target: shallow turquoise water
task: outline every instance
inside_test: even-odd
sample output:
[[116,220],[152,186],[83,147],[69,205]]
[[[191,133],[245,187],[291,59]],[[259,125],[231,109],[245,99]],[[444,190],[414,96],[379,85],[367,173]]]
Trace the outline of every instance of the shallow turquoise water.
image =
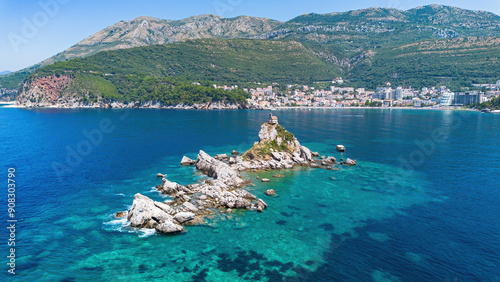
[[[273,178],[277,172],[244,174],[256,184],[247,188],[268,203],[269,207],[264,213],[242,211],[214,216],[208,226],[188,227],[188,232],[179,236],[168,236],[127,228],[124,220],[115,220],[112,213],[129,208],[135,193],[142,193],[157,200],[167,200],[152,188],[159,183],[155,173],[165,173],[169,179],[186,185],[201,178],[192,167],[177,165],[184,154],[194,158],[200,148],[211,154],[246,150],[256,141],[259,128],[268,113],[255,111],[184,111],[132,110],[127,112],[108,110],[28,110],[0,109],[2,167],[15,166],[17,170],[19,210],[18,251],[18,275],[9,279],[20,280],[75,281],[102,280],[229,281],[249,280],[372,281],[478,280],[500,281],[500,228],[497,222],[500,198],[498,173],[500,169],[499,116],[469,112],[382,110],[300,110],[276,111],[281,123],[305,145],[322,154],[343,158],[349,157],[358,159],[358,166],[334,171],[304,168],[279,172],[286,178]],[[109,119],[116,128],[103,136],[103,140],[66,173],[54,169],[54,162],[69,165],[67,145],[75,149],[86,138],[82,131],[95,129],[103,119]],[[443,137],[431,147],[421,147],[437,131]],[[336,144],[346,144],[347,152],[342,155],[334,150]],[[276,189],[277,197],[266,196],[263,192],[271,188]],[[259,183],[257,176],[271,178],[271,183]]]

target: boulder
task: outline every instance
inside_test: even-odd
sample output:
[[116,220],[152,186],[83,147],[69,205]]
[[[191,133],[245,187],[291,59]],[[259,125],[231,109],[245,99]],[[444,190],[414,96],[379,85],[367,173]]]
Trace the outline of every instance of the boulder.
[[157,176],[159,178],[163,178],[166,176],[160,173],[158,173]]
[[338,152],[345,152],[345,146],[343,145],[337,145],[336,148]]
[[275,195],[275,190],[273,189],[269,189],[265,191],[265,194],[269,196],[271,196]]
[[117,218],[121,218],[126,216],[127,214],[127,212],[125,211],[121,211],[116,213],[115,213],[114,217]]
[[151,199],[138,193],[134,196],[134,200],[131,208],[128,212],[127,218],[130,222],[132,227],[144,228],[153,218],[156,222],[161,223],[173,220],[172,216],[156,206],[154,201]]
[[276,174],[274,175],[273,176],[273,177],[278,178],[283,178],[286,176],[282,174]]
[[189,221],[193,220],[195,218],[195,214],[190,212],[179,212],[174,216],[174,220],[175,220],[181,224],[182,224]]
[[165,178],[163,178],[162,181],[163,183],[160,189],[161,192],[170,195],[175,194],[180,191],[183,191],[187,188],[175,182],[171,182],[169,181]]
[[183,205],[186,209],[192,212],[198,212],[198,208],[195,208],[197,207],[193,204],[189,202],[184,202]]
[[327,163],[334,164],[336,163],[336,158],[331,156],[328,156],[325,160]]
[[156,226],[155,229],[159,232],[166,234],[176,234],[181,232],[185,230],[184,229],[182,226],[171,221],[168,221],[161,223]]
[[312,156],[315,157],[319,157],[319,153],[317,152],[311,152]]
[[273,159],[277,161],[281,161],[283,157],[284,156],[280,153],[276,152],[271,152],[271,155]]
[[176,212],[174,208],[173,208],[169,205],[165,203],[155,201],[154,203],[156,207],[162,210],[168,214],[172,215],[173,214]]
[[258,212],[262,212],[266,207],[267,209],[267,205],[262,199],[258,199],[256,203],[255,202],[255,207]]
[[351,166],[355,166],[357,164],[356,160],[353,160],[349,158],[347,158],[344,163],[344,165]]
[[234,155],[239,155],[239,152],[235,150],[232,150],[231,154]]
[[221,161],[228,159],[228,158],[227,154],[218,154],[214,156],[215,159]]
[[247,200],[240,196],[237,196],[230,192],[226,191],[221,196],[220,204],[228,208],[236,208],[240,209],[245,208],[249,208],[251,207],[251,203]]
[[202,150],[200,150],[196,162],[196,168],[202,172],[215,179],[220,180],[224,184],[231,187],[235,187],[239,186],[244,183],[244,180],[240,177],[239,173],[228,165],[220,161],[213,158]]
[[270,179],[266,178],[262,178],[261,181],[262,182],[270,182]]
[[300,154],[303,159],[307,162],[311,162],[312,160],[312,154],[310,150],[306,147],[304,146],[300,146]]
[[256,196],[245,190],[237,190],[232,192],[236,194],[240,197],[253,200],[256,200],[257,198]]
[[181,165],[191,165],[195,164],[195,161],[189,158],[190,157],[183,156],[182,160],[181,161]]

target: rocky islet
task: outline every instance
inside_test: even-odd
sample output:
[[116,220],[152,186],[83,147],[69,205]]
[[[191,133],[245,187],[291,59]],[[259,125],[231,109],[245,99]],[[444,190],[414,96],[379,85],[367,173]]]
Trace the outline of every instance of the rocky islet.
[[[155,201],[139,193],[135,195],[132,206],[127,213],[127,217],[132,227],[154,229],[159,232],[167,234],[177,234],[186,230],[182,225],[197,224],[203,224],[205,216],[213,214],[215,210],[229,212],[235,209],[243,209],[261,212],[268,206],[265,202],[243,188],[251,183],[243,178],[239,172],[248,171],[283,169],[291,169],[296,166],[305,166],[332,169],[336,162],[335,157],[327,157],[323,159],[315,159],[319,154],[300,144],[293,134],[285,130],[278,122],[272,123],[272,121],[262,124],[259,134],[259,141],[254,143],[251,149],[241,155],[235,156],[234,151],[232,155],[220,154],[213,157],[200,149],[196,161],[183,156],[181,165],[195,165],[196,169],[211,178],[200,182],[185,186],[168,180],[161,173],[157,176],[162,178],[162,184],[156,187],[162,194],[169,195],[173,200],[164,203]],[[344,164],[354,166],[357,161],[348,159]],[[266,195],[274,195],[274,190]],[[119,216],[124,216],[122,211]],[[284,175],[276,175],[277,178]]]

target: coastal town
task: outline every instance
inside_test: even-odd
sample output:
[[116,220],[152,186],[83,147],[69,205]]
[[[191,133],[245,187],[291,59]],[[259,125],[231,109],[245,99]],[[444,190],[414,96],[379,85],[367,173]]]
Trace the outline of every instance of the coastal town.
[[[433,87],[425,87],[418,89],[408,86],[393,86],[389,83],[375,89],[357,88],[349,86],[340,77],[331,81],[319,82],[309,85],[291,84],[287,85],[254,83],[255,87],[242,88],[245,92],[249,93],[248,108],[255,109],[266,109],[300,107],[329,108],[360,107],[375,107],[386,108],[395,107],[418,108],[438,108],[442,109],[459,108],[468,108],[472,106],[490,101],[494,98],[500,97],[500,79],[493,84],[473,84],[469,87],[463,87],[461,92],[453,92],[447,86]],[[131,107],[154,108],[183,108],[190,109],[195,108],[206,109],[210,107],[216,109],[226,109],[240,108],[236,105],[227,105],[223,103],[208,103],[197,106],[182,104],[168,106],[152,101],[142,103],[136,102],[127,104],[114,101],[107,106],[102,101],[96,104],[80,105],[82,107]],[[14,103],[17,95],[17,90],[0,88],[0,101],[6,103]],[[213,84],[213,88],[229,91],[241,88],[237,85],[230,86]],[[56,105],[53,107],[71,107],[71,105]],[[201,85],[197,81],[192,85]]]
[[[330,107],[334,108],[351,107],[413,107],[417,108],[424,107],[440,108],[465,107],[475,104],[487,102],[496,97],[500,97],[500,80],[493,84],[475,84],[461,92],[453,92],[445,86],[437,87],[424,87],[420,89],[415,89],[410,86],[404,87],[400,86],[394,87],[389,83],[382,87],[377,87],[374,91],[363,88],[345,87],[343,79],[339,77],[329,82],[314,83],[316,85],[287,85],[285,89],[277,84],[252,88],[242,89],[252,95],[248,100],[250,106],[256,108],[301,107]],[[227,90],[238,88],[238,86],[221,86],[213,84],[215,88]]]

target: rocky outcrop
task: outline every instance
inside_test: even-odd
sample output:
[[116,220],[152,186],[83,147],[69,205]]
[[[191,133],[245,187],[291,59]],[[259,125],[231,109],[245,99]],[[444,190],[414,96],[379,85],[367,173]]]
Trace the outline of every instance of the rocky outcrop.
[[219,180],[226,185],[234,187],[238,187],[244,183],[244,181],[239,174],[239,172],[231,168],[230,166],[223,162],[215,159],[208,155],[204,151],[200,150],[198,157],[196,161],[196,168],[200,171],[215,179]]
[[[183,231],[184,228],[174,221],[174,217],[158,206],[156,202],[149,198],[140,194],[136,194],[131,208],[128,213],[127,219],[129,220],[132,227],[145,228],[154,228],[160,232],[165,233],[177,233]],[[159,203],[160,207],[163,203]]]
[[237,170],[284,169],[290,169],[297,165],[310,165],[314,162],[313,155],[310,149],[300,144],[293,134],[287,131],[278,123],[274,124],[264,123],[259,132],[259,141],[255,143],[251,149],[242,154],[242,158],[237,158],[230,162],[231,166]]
[[265,123],[261,126],[261,130],[259,132],[259,142],[266,141],[271,141],[276,140],[278,133],[276,129],[276,126],[272,126],[267,123]]
[[181,191],[185,191],[187,188],[184,186],[177,183],[168,181],[166,178],[162,178],[162,183],[161,188],[159,188],[160,191],[165,194],[169,194],[170,195],[175,194]]
[[258,212],[262,212],[263,210],[267,208],[267,204],[261,199],[260,199],[255,203],[255,207]]
[[174,217],[174,218],[178,223],[182,224],[192,220],[195,218],[195,214],[191,212],[178,212]]
[[257,197],[249,192],[238,188],[245,183],[238,172],[225,163],[212,157],[203,151],[199,151],[195,168],[213,178],[202,183],[196,183],[186,186],[170,181],[166,178],[162,178],[162,184],[156,187],[160,192],[171,196],[173,200],[166,203],[156,202],[147,197],[140,194],[135,195],[133,204],[128,213],[128,219],[132,227],[145,228],[153,228],[162,233],[173,234],[184,231],[183,224],[187,224],[193,222],[200,222],[200,219],[213,212],[211,210],[218,208],[231,209],[258,209],[262,211],[264,205],[258,201]]
[[269,189],[265,191],[265,194],[269,196],[274,196],[275,194],[275,190],[273,189]]
[[188,157],[184,156],[183,157],[181,161],[181,165],[194,165],[195,163],[196,162]]
[[[230,212],[234,209],[245,209],[263,212],[268,206],[265,202],[246,190],[240,188],[248,182],[240,176],[240,171],[251,169],[278,169],[291,168],[297,165],[332,169],[336,161],[334,157],[323,158],[322,160],[315,160],[312,156],[319,156],[318,152],[313,154],[307,147],[301,145],[295,137],[278,124],[266,124],[261,127],[259,139],[250,150],[239,156],[229,156],[222,154],[212,157],[201,149],[195,161],[184,157],[181,163],[195,163],[196,169],[211,178],[202,182],[190,184],[186,186],[167,180],[162,173],[162,183],[156,187],[162,193],[170,196],[172,200],[164,203],[155,201],[140,194],[135,195],[132,207],[127,213],[127,217],[132,227],[143,228],[153,228],[162,233],[174,234],[186,231],[182,225],[203,223],[203,218],[218,209],[223,211]],[[347,159],[343,164],[350,165],[356,164],[355,160]],[[276,194],[272,188],[264,193],[271,196]],[[284,177],[284,174],[274,174],[275,178]],[[268,178],[262,178],[261,182],[270,182]]]
[[354,166],[358,163],[357,162],[356,160],[353,160],[349,158],[345,160],[344,165],[349,166]]

